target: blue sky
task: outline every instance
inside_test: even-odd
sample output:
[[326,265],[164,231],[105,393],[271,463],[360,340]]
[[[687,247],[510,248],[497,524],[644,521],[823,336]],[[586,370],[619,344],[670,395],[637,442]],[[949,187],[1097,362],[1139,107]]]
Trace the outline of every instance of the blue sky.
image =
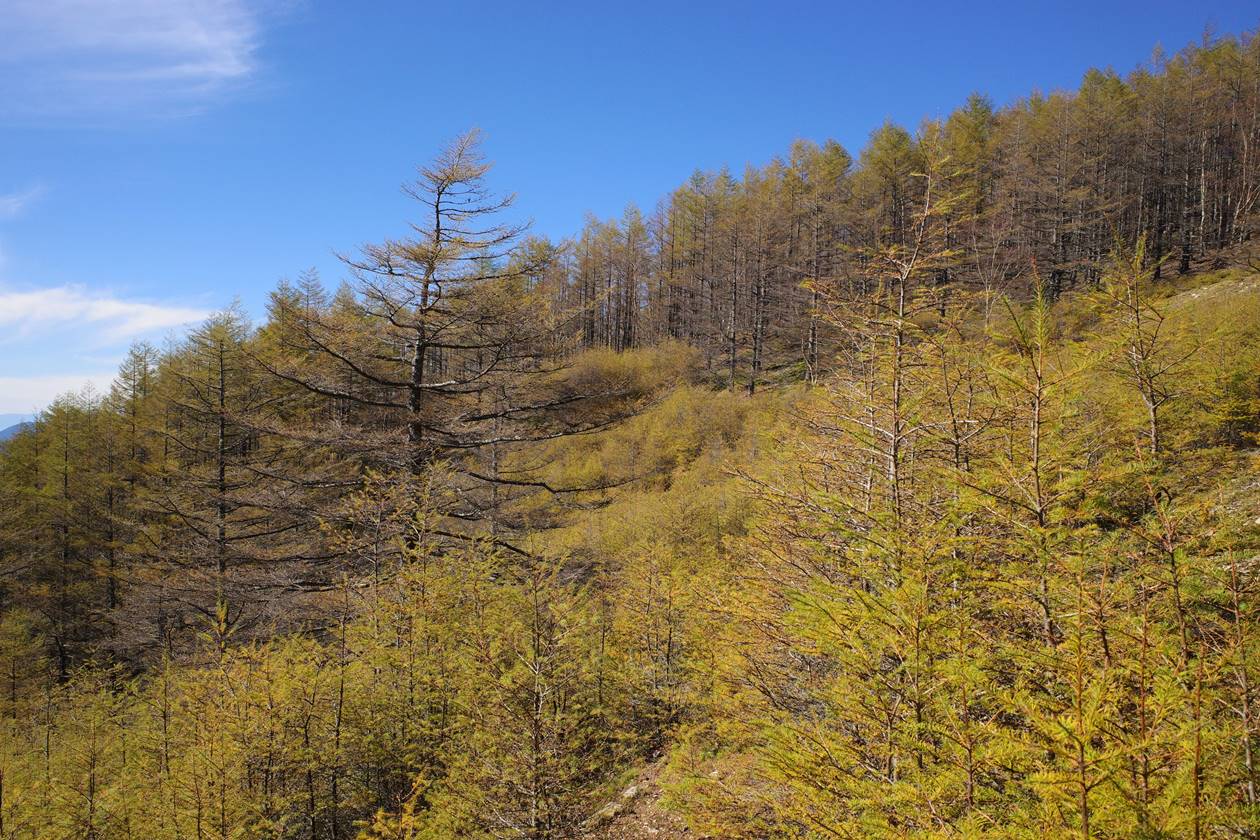
[[798,137],[839,140],[854,152],[885,118],[909,124],[950,111],[974,90],[1003,103],[1037,89],[1071,88],[1091,65],[1127,71],[1148,59],[1157,43],[1173,51],[1210,30],[1229,34],[1260,25],[1255,4],[1227,0],[1021,3],[631,3],[325,2],[306,0],[0,0],[0,417],[38,409],[57,393],[90,382],[104,388],[130,340],[160,340],[235,298],[257,316],[275,282],[313,266],[332,284],[342,276],[334,253],[402,232],[413,208],[398,186],[446,140],[474,125],[485,129],[495,185],[518,193],[518,211],[541,233],[561,238],[579,228],[585,214],[618,215],[629,201],[647,208],[696,169],[763,163]]

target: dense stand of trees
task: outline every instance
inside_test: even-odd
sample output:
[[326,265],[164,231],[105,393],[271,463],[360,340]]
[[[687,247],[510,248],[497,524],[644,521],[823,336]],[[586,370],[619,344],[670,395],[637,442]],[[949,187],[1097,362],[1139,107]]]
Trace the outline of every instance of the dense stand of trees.
[[1260,837],[1256,654],[1260,512],[1254,496],[1254,448],[1260,440],[1260,291],[1247,260],[1257,220],[1260,40],[1207,42],[1127,77],[1091,71],[1077,93],[1034,97],[998,111],[977,96],[944,121],[878,129],[856,160],[837,144],[797,143],[785,158],[743,174],[696,175],[650,214],[589,223],[575,240],[550,244],[500,221],[512,200],[489,193],[476,133],[456,139],[410,186],[420,212],[411,233],[346,258],[350,280],[330,294],[315,276],[279,286],[261,325],[230,308],[162,349],[137,344],[108,394],[67,395],[0,449],[0,838],[566,838],[602,835],[598,814],[628,770],[657,761],[672,810],[708,837]]
[[747,388],[779,366],[802,364],[811,372],[821,363],[814,285],[854,275],[853,253],[873,241],[907,239],[924,181],[919,177],[928,147],[939,148],[950,160],[935,188],[958,196],[945,227],[958,259],[937,281],[953,289],[1030,288],[1030,265],[1037,264],[1051,294],[1094,285],[1116,236],[1130,242],[1145,234],[1155,274],[1182,273],[1247,238],[1260,194],[1260,46],[1254,38],[1227,38],[1190,48],[1123,77],[1112,71],[1091,70],[1075,93],[1037,94],[1000,109],[976,95],[945,119],[925,122],[915,133],[890,123],[876,130],[856,161],[836,143],[797,142],[785,156],[738,176],[729,172],[697,173],[645,217],[632,206],[620,220],[592,220],[569,248],[564,271],[568,301],[587,306],[583,344],[616,348],[649,345],[667,336],[701,345],[711,368],[723,368]]

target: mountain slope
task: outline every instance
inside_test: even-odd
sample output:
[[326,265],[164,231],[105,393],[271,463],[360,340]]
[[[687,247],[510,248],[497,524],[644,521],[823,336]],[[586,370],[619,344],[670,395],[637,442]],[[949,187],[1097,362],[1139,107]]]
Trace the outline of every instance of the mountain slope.
[[30,425],[29,421],[23,421],[0,430],[0,442],[6,441],[14,437],[24,429]]

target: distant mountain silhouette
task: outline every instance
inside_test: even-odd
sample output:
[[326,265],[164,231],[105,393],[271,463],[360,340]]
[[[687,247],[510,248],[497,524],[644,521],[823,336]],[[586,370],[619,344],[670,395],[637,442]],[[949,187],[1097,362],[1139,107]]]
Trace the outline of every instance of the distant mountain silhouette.
[[14,437],[18,434],[25,428],[30,425],[29,421],[23,421],[0,430],[0,442],[4,442]]

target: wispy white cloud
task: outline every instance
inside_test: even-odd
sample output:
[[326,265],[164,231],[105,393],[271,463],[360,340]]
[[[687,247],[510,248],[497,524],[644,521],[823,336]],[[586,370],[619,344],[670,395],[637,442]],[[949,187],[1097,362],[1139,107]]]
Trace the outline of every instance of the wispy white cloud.
[[62,375],[18,376],[0,376],[0,414],[33,414],[42,410],[60,396],[89,389],[98,394],[107,394],[115,374],[110,372]]
[[209,311],[195,306],[130,299],[92,291],[82,286],[70,285],[22,290],[0,288],[0,414],[39,411],[61,394],[81,391],[87,385],[99,393],[106,393],[130,341],[151,337],[208,317]]
[[10,113],[44,115],[94,115],[139,107],[189,110],[245,82],[256,72],[263,20],[277,8],[275,3],[240,0],[5,0],[0,18],[0,101],[7,100]]
[[43,191],[41,187],[35,186],[22,191],[0,194],[0,219],[10,219],[18,216],[33,202],[40,197]]
[[192,307],[120,299],[114,296],[94,294],[80,286],[61,286],[27,291],[0,291],[0,328],[9,334],[8,342],[28,338],[40,332],[75,330],[74,337],[79,341],[94,335],[99,343],[122,341],[204,319],[209,313],[205,310]]

